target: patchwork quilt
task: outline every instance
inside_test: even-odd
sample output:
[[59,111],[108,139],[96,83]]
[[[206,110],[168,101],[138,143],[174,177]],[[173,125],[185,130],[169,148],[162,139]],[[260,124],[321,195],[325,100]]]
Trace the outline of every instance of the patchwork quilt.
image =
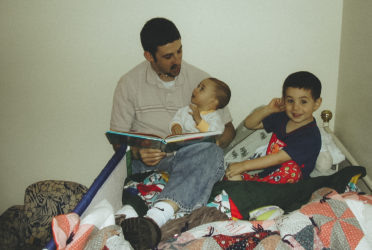
[[[372,249],[372,227],[371,223],[368,224],[367,219],[371,214],[372,210],[372,195],[364,195],[353,192],[341,194],[330,188],[322,188],[313,193],[311,200],[299,209],[272,220],[259,221],[229,220],[209,223],[196,227],[166,241],[161,242],[158,247],[160,249],[259,249],[263,250],[268,249]],[[350,207],[354,203],[359,204],[359,210],[354,205]]]

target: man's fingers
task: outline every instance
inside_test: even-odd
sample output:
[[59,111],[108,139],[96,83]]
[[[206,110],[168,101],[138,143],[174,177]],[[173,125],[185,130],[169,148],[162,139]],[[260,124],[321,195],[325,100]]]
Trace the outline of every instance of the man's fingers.
[[163,157],[155,157],[157,158],[152,158],[142,159],[143,163],[149,166],[153,166],[158,164],[162,158]]
[[161,151],[158,149],[141,149],[140,152],[141,158],[143,163],[149,166],[153,166],[159,163],[161,159],[162,159],[165,157],[166,153]]

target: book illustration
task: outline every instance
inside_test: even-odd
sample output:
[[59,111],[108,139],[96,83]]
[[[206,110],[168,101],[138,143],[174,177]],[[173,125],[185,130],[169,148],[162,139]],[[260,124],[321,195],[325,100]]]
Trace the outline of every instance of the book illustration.
[[111,144],[126,144],[129,146],[133,146],[143,148],[152,148],[159,149],[165,152],[172,152],[178,150],[179,148],[200,142],[216,142],[216,136],[221,135],[221,132],[215,132],[217,131],[194,133],[189,133],[178,135],[170,135],[164,138],[156,135],[150,134],[130,132],[125,132],[107,131],[106,136]]

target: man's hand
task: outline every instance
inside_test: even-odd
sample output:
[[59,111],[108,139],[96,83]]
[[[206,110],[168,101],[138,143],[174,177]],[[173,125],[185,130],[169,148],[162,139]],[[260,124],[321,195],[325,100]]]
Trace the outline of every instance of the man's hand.
[[140,161],[141,159],[143,163],[148,166],[154,166],[158,164],[166,155],[166,153],[158,149],[140,148],[138,152],[140,157]]
[[176,135],[178,134],[182,134],[182,128],[180,124],[173,124],[171,128],[171,130],[172,134]]
[[202,119],[200,113],[200,112],[198,108],[195,104],[190,104],[189,106],[191,110],[192,111],[188,113],[193,117],[193,118],[197,126],[201,121]]

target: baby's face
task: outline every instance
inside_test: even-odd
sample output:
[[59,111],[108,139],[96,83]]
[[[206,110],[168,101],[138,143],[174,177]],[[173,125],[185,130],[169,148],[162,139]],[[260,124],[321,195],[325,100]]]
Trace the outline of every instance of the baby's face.
[[194,89],[192,94],[191,101],[193,104],[197,105],[200,110],[200,108],[208,110],[212,108],[212,106],[216,101],[215,84],[212,80],[206,79],[205,79]]

